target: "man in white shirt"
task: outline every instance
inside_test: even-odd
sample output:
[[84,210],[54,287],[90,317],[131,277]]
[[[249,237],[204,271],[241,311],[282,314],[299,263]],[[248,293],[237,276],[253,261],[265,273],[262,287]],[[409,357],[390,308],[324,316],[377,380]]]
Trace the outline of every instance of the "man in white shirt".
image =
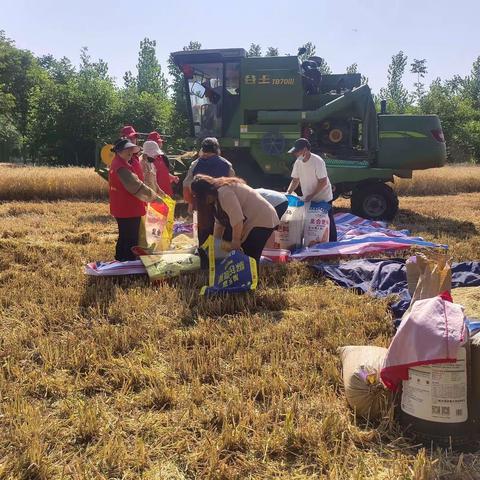
[[[332,204],[333,198],[332,187],[328,175],[324,160],[318,155],[311,153],[311,146],[309,141],[303,137],[295,141],[294,146],[287,152],[293,154],[296,158],[291,175],[292,179],[287,191],[287,195],[293,193],[300,185],[302,192],[304,201],[308,202],[312,201],[316,202],[323,201]],[[330,226],[330,234],[329,241],[337,241],[337,233],[333,215],[333,208],[329,210]]]

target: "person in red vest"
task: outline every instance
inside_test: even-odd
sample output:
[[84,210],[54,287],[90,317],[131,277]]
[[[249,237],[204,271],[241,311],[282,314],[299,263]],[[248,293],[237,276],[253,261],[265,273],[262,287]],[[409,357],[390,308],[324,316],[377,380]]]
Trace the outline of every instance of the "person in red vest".
[[109,173],[109,187],[110,209],[111,215],[116,219],[118,226],[118,236],[116,247],[115,259],[119,261],[128,261],[137,259],[131,249],[138,244],[138,237],[141,218],[146,212],[146,202],[151,202],[160,199],[163,192],[156,193],[143,182],[143,172],[137,156],[141,149],[129,140],[125,138],[116,141],[112,150],[115,155],[110,166]]
[[[138,142],[138,134],[132,125],[125,125],[120,131],[120,138],[128,140],[136,146]],[[140,156],[135,152],[132,156],[131,162],[140,164]],[[144,180],[143,173],[143,169],[140,168],[141,174],[139,177],[142,181]]]
[[128,139],[130,142],[136,145],[137,143],[138,138],[138,134],[135,130],[133,126],[129,125],[125,125],[121,130],[120,133],[120,137],[124,139]]
[[179,177],[170,174],[170,165],[169,160],[162,150],[163,144],[163,139],[159,133],[153,130],[147,137],[147,141],[155,141],[159,147],[161,152],[155,159],[154,163],[157,173],[157,183],[160,189],[171,197],[173,194],[172,183],[179,183]]

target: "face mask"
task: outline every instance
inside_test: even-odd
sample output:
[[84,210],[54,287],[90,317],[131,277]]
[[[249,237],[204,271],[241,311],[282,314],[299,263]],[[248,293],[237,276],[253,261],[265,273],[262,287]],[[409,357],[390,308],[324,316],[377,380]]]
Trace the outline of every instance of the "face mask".
[[303,161],[305,157],[303,156],[305,155],[301,155],[297,157],[297,160],[302,161]]

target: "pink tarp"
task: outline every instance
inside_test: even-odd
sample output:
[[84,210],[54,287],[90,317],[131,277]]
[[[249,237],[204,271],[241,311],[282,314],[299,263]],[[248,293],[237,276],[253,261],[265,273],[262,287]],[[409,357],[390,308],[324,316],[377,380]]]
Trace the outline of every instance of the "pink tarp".
[[146,274],[146,270],[141,260],[133,260],[135,261],[118,262],[120,261],[98,262],[94,262],[90,263],[85,266],[85,274],[93,276],[118,276],[123,275]]

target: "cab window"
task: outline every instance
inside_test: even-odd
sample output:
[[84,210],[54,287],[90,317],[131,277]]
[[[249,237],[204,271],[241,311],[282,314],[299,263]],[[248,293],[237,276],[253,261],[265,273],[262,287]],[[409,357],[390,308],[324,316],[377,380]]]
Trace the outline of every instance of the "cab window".
[[196,137],[214,136],[221,136],[222,128],[222,123],[223,79],[224,70],[222,63],[214,63],[210,64],[194,64],[190,66],[192,72],[188,81],[192,114],[193,119],[194,131]]

